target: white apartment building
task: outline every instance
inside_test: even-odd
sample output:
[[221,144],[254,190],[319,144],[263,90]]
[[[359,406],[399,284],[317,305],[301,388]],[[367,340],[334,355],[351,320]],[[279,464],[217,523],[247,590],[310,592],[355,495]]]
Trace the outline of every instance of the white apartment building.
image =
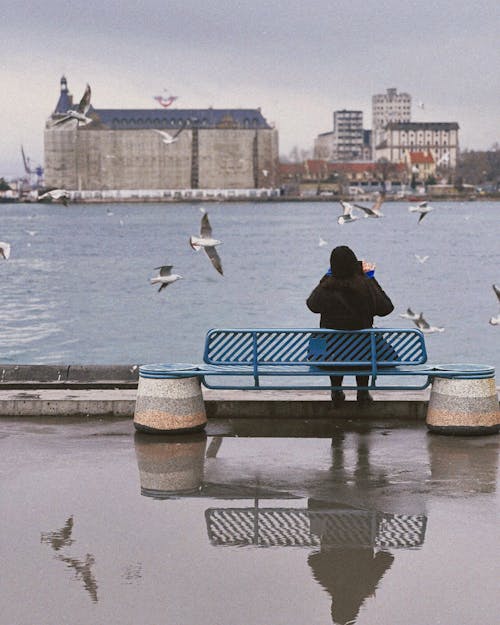
[[365,132],[363,128],[363,115],[362,111],[346,110],[339,110],[334,112],[333,117],[333,131],[325,132],[316,137],[314,147],[314,157],[318,159],[322,159],[334,161],[346,161],[361,160],[367,157],[365,142]]
[[385,94],[377,94],[372,96],[372,145],[374,149],[384,140],[385,126],[390,123],[410,122],[411,118],[411,96],[407,93],[397,93],[397,88],[388,88]]

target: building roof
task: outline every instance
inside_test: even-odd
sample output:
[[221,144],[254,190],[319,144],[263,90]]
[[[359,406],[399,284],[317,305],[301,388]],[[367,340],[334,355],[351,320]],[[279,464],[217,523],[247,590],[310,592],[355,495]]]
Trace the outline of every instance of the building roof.
[[69,92],[67,86],[67,82],[65,76],[62,76],[60,81],[61,87],[60,95],[54,111],[55,114],[65,114],[69,109],[73,108],[73,100],[72,96]]
[[408,131],[431,130],[437,131],[442,130],[458,130],[459,126],[457,122],[389,122],[386,126],[386,130],[401,130]]
[[263,116],[259,109],[217,109],[210,108],[206,109],[93,109],[89,115],[97,122],[111,129],[136,129],[188,127],[207,128],[252,128],[259,129],[271,127]]
[[409,159],[411,164],[434,164],[434,158],[430,152],[426,153],[421,151],[409,152]]
[[[267,129],[271,128],[259,109],[216,109],[212,108],[202,109],[177,109],[173,108],[133,109],[98,109],[91,106],[87,115],[93,119],[94,123],[83,127],[81,129],[99,126],[110,129],[138,129],[191,127],[200,128],[232,128]],[[52,115],[57,116],[65,113],[70,109],[76,109],[77,104],[73,104],[72,97],[68,92],[67,81],[63,75],[60,82],[61,88],[59,100]]]

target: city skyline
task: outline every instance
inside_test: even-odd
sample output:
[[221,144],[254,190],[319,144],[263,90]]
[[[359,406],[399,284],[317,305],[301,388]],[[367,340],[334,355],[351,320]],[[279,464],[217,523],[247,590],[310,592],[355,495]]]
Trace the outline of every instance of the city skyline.
[[460,6],[444,0],[428,7],[389,0],[378,6],[352,2],[273,3],[256,2],[232,7],[217,0],[201,7],[192,0],[164,2],[147,0],[139,6],[131,1],[77,4],[55,0],[42,6],[31,2],[5,6],[3,89],[0,98],[6,123],[0,156],[0,175],[20,175],[23,171],[20,145],[24,146],[33,166],[43,163],[43,128],[58,99],[60,76],[65,75],[75,102],[79,100],[88,81],[92,88],[92,104],[97,108],[157,108],[154,96],[164,93],[178,97],[173,108],[261,108],[263,116],[279,130],[280,154],[287,155],[294,146],[311,151],[316,136],[332,128],[334,110],[350,109],[363,111],[365,127],[371,127],[371,97],[392,87],[412,95],[412,120],[426,122],[459,122],[461,149],[488,149],[500,139],[497,105],[500,92],[500,82],[496,70],[500,53],[496,33],[500,15],[498,4],[488,0],[479,6]]

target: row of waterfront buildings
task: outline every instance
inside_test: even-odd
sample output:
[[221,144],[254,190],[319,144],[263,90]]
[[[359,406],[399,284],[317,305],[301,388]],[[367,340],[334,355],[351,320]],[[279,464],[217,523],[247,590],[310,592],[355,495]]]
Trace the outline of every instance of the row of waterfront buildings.
[[[55,108],[46,123],[44,137],[45,186],[66,188],[80,199],[110,198],[125,199],[126,194],[143,199],[149,194],[154,198],[198,197],[231,197],[234,190],[249,197],[269,197],[284,190],[283,181],[289,178],[290,168],[279,162],[278,131],[265,119],[260,109],[100,109],[92,106],[87,114],[92,121],[83,125],[75,120],[58,124],[69,110],[77,108],[68,89],[66,78],[62,76],[60,94]],[[411,121],[411,96],[389,88],[386,94],[373,96],[372,130],[363,129],[363,111],[334,111],[332,130],[318,135],[314,145],[314,162],[325,163],[322,171],[329,172],[335,163],[341,164],[349,177],[349,162],[353,167],[351,173],[358,171],[360,163],[376,177],[380,178],[375,162],[396,164],[391,173],[406,170],[411,174],[430,175],[441,165],[452,170],[455,166],[458,152],[458,123]]]
[[455,168],[459,149],[458,136],[459,125],[455,122],[418,122],[412,120],[412,99],[409,93],[398,93],[396,88],[390,88],[384,93],[372,96],[372,130],[365,130],[363,122],[363,112],[358,110],[336,110],[333,115],[333,129],[317,136],[314,146],[314,158],[330,161],[376,161],[385,160],[391,163],[400,163],[408,160],[409,153],[420,152],[429,155],[437,166],[444,165],[450,168]]

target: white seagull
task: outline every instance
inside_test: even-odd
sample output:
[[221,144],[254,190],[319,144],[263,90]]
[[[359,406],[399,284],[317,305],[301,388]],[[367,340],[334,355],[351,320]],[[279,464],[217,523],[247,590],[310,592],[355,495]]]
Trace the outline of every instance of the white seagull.
[[321,247],[322,247],[327,245],[327,241],[325,241],[320,235],[319,237],[319,241],[318,246]]
[[208,256],[214,267],[222,276],[223,272],[220,258],[215,247],[221,244],[221,241],[213,238],[212,233],[212,229],[208,217],[208,213],[204,213],[201,220],[200,237],[191,236],[189,242],[192,248],[196,251],[199,251],[202,247]]
[[2,258],[6,260],[10,257],[11,246],[9,243],[0,241],[0,258]]
[[418,261],[421,264],[425,263],[428,259],[429,257],[428,255],[422,256],[415,254],[415,257]]
[[343,214],[337,218],[337,222],[341,225],[351,222],[358,219],[358,217],[353,215],[354,206],[347,202],[340,200],[340,203],[343,209]]
[[[500,313],[495,317],[491,317],[489,321],[490,325],[500,325]],[[493,284],[492,287],[497,297],[499,302],[500,302],[500,286]]]
[[423,333],[427,333],[442,332],[444,331],[444,327],[431,326],[424,318],[421,312],[417,319],[413,320],[416,325]]
[[177,274],[173,274],[172,271],[173,265],[166,265],[155,268],[155,270],[159,270],[159,274],[149,280],[151,284],[160,284],[158,291],[159,292],[170,284],[182,278],[182,276]]
[[406,312],[399,315],[401,318],[405,318],[410,320],[415,321],[419,318],[420,315],[415,313],[410,309],[412,308],[408,308]]
[[432,208],[434,207],[429,206],[427,202],[423,201],[424,202],[421,202],[417,205],[410,205],[408,209],[410,213],[411,212],[419,212],[420,216],[418,220],[418,223],[420,223],[427,213],[434,209]]
[[174,135],[170,135],[168,132],[156,129],[153,129],[153,131],[161,135],[163,143],[169,145],[177,141],[178,140],[178,136],[182,131],[185,128],[181,127]]
[[365,212],[365,218],[371,217],[372,218],[379,218],[384,216],[380,209],[385,199],[383,194],[379,194],[378,198],[376,200],[371,208],[362,206],[354,203],[354,207],[355,207]]
[[53,125],[57,125],[65,123],[71,120],[77,120],[77,126],[81,122],[88,125],[92,120],[91,118],[87,117],[87,113],[90,107],[91,89],[87,83],[85,91],[80,101],[76,110],[71,109],[67,111],[64,117],[55,121]]
[[53,189],[46,192],[41,195],[39,195],[37,201],[47,200],[60,202],[67,206],[70,197],[68,192],[64,189]]

